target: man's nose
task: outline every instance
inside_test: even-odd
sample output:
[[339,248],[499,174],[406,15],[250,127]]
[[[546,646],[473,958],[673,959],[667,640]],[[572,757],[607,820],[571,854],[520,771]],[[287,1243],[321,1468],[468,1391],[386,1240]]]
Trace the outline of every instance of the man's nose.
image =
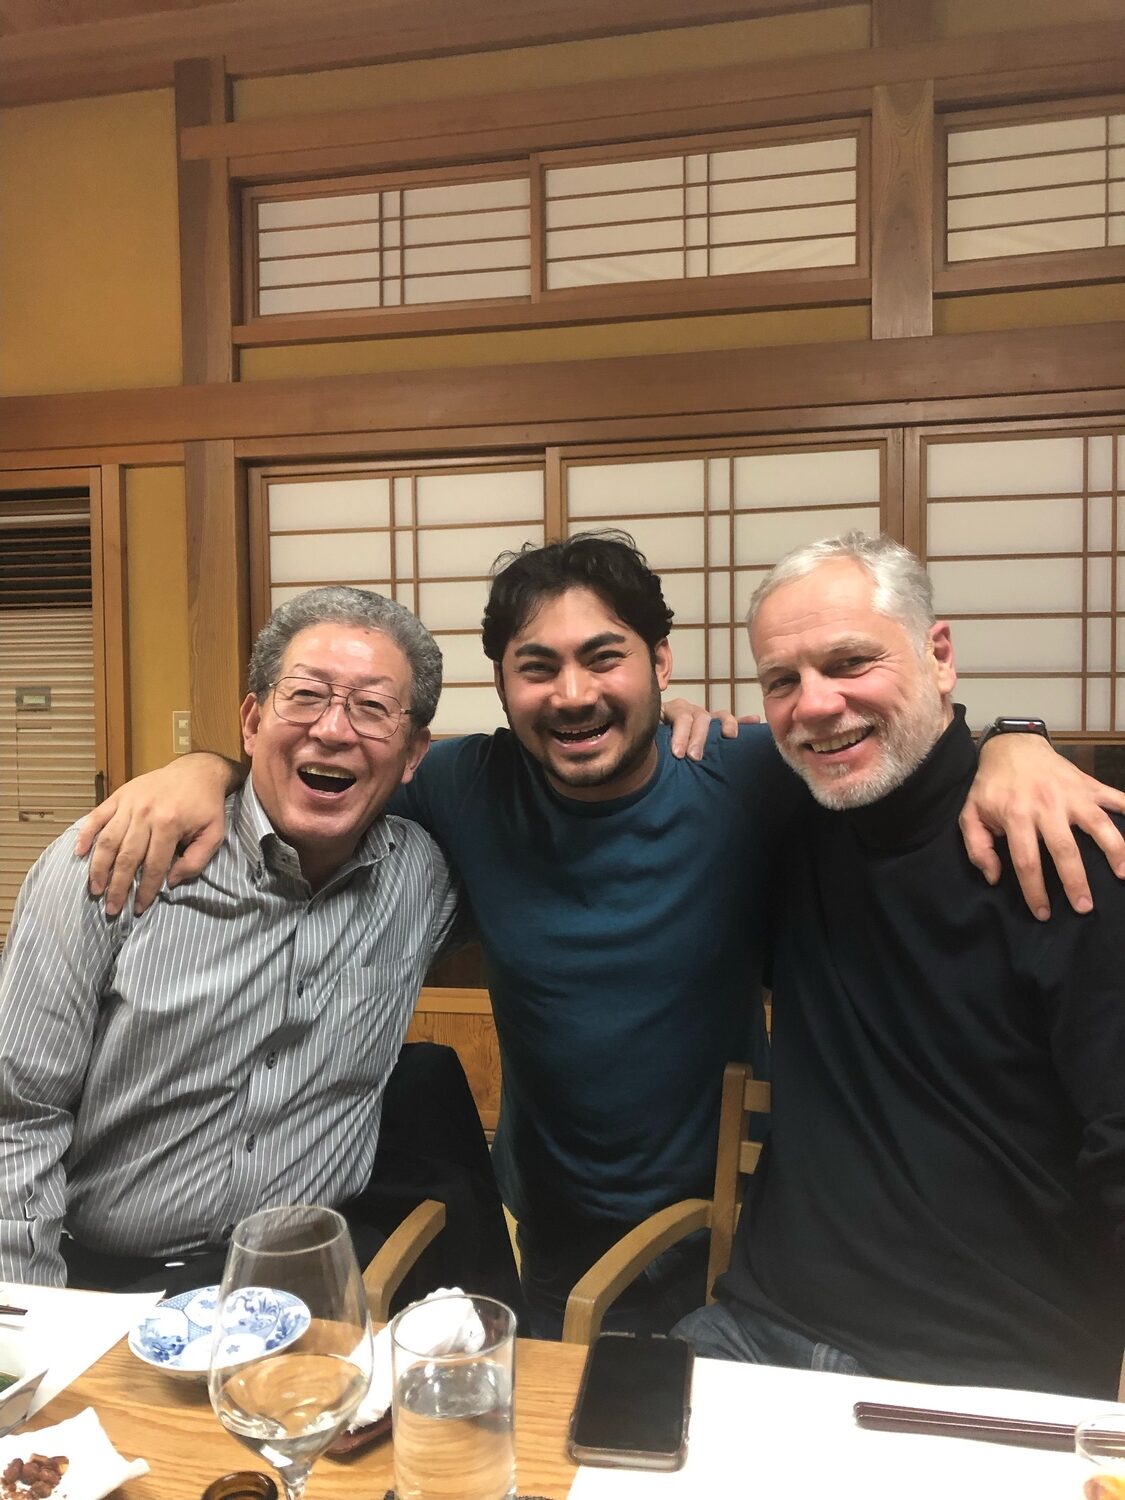
[[556,701],[560,706],[573,708],[585,706],[596,701],[598,694],[598,688],[592,674],[576,662],[562,667],[555,677],[553,687],[553,694]]
[[310,728],[310,734],[314,737],[330,743],[347,742],[355,738],[355,731],[351,724],[347,711],[347,702],[344,696],[334,694],[319,719]]
[[821,720],[838,716],[845,711],[845,702],[838,685],[831,679],[814,672],[802,675],[794,711],[795,718],[804,721]]

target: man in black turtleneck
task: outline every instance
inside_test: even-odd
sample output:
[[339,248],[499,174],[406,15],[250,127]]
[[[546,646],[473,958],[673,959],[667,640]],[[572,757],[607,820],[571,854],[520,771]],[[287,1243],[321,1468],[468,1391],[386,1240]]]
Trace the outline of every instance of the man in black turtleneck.
[[949,626],[934,622],[928,576],[899,544],[854,533],[790,553],[764,580],[751,604],[750,627],[769,723],[782,757],[803,777],[815,797],[792,832],[777,916],[774,954],[773,1113],[771,1139],[740,1222],[730,1271],[718,1284],[719,1303],[690,1315],[677,1328],[706,1355],[921,1380],[1113,1395],[1125,1341],[1125,892],[1098,857],[1085,860],[1096,908],[1080,917],[1059,900],[1048,925],[1031,918],[1009,870],[995,888],[985,885],[965,857],[956,819],[975,766],[974,743],[951,696],[956,679]]

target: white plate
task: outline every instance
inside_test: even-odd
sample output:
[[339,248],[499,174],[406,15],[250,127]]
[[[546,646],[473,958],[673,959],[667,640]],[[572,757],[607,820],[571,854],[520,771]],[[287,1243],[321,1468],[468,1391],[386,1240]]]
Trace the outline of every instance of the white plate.
[[[129,1349],[143,1362],[172,1374],[198,1378],[208,1373],[219,1286],[211,1286],[180,1293],[157,1304],[128,1334]],[[227,1332],[222,1348],[226,1363],[241,1363],[289,1345],[306,1331],[311,1321],[307,1306],[292,1293],[266,1288],[242,1288],[227,1299],[223,1322]]]

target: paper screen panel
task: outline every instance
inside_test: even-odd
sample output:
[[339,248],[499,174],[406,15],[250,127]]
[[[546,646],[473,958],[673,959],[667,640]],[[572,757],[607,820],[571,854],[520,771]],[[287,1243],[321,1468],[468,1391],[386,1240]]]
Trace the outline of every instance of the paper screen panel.
[[1113,120],[1104,114],[1081,118],[981,128],[953,129],[947,137],[947,257],[949,262],[1100,248],[1110,243],[1110,215],[1114,176],[1119,177],[1109,150]]
[[519,176],[479,181],[260,202],[257,209],[258,314],[268,315],[495,298],[526,298],[530,293],[530,179]]
[[390,481],[384,478],[356,479],[291,482],[275,481],[269,485],[269,524],[271,532],[299,531],[380,526],[389,524]]
[[[1120,558],[1113,554],[1125,532],[1114,528],[1113,461],[1113,434],[928,442],[925,462],[927,555],[937,613],[951,617],[959,671],[958,697],[978,708],[984,720],[1009,711],[1041,714],[1058,731],[1110,732],[1116,711],[1112,679],[1121,659],[1114,642],[1123,600]],[[1013,675],[1005,690],[1004,673]]]
[[632,281],[691,278],[856,263],[857,190],[855,136],[842,137],[562,168],[545,171],[546,283],[549,289]]
[[310,586],[321,581],[358,582],[369,577],[385,577],[390,575],[390,540],[386,533],[373,531],[330,534],[275,535],[270,542],[270,573],[272,582],[299,582]]
[[752,454],[734,459],[734,498],[738,508],[814,507],[828,503],[879,503],[881,458],[877,447],[839,450]]
[[568,467],[568,512],[573,522],[584,517],[596,520],[636,512],[677,512],[701,510],[703,505],[705,472],[703,459],[672,459],[628,464],[575,464]]

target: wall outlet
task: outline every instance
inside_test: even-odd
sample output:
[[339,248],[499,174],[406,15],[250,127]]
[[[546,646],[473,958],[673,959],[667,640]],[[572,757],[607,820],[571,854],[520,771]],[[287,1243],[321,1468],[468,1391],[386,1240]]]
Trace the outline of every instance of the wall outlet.
[[190,711],[174,711],[172,716],[173,720],[173,754],[180,755],[190,752],[192,748],[191,740]]

